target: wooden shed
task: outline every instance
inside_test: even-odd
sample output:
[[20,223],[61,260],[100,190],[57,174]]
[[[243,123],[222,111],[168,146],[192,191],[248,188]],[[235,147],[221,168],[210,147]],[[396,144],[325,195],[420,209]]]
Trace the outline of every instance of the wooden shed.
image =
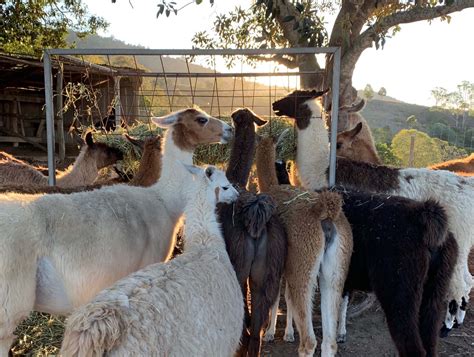
[[[72,57],[62,57],[60,61],[53,59],[52,65],[56,135],[57,152],[60,160],[64,159],[66,146],[73,143],[72,137],[67,134],[71,128],[91,125],[101,122],[103,118],[113,115],[117,124],[129,124],[137,120],[140,104],[139,92],[142,81],[141,76],[142,70],[123,67],[102,66]],[[29,56],[0,53],[0,149],[12,153],[21,152],[20,147],[46,151],[44,73],[42,60]]]

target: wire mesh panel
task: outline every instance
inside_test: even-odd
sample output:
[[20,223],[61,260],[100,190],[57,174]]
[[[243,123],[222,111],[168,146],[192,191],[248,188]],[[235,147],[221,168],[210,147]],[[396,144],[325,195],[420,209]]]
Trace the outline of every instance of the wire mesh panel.
[[[270,120],[269,131],[276,122],[271,109],[272,102],[299,87],[300,75],[315,74],[311,72],[300,72],[281,67],[268,59],[274,55],[296,56],[303,54],[316,54],[333,56],[332,102],[338,103],[340,52],[338,48],[293,48],[291,49],[247,50],[134,50],[61,49],[45,51],[45,68],[51,65],[51,59],[60,65],[66,64],[70,70],[63,71],[63,108],[55,108],[63,115],[65,127],[94,126],[113,135],[113,131],[118,126],[127,127],[134,124],[143,123],[150,125],[150,117],[164,114],[195,105],[216,117],[226,120],[234,110],[240,107],[248,107],[263,118]],[[51,80],[51,71],[45,72],[45,80],[48,134],[48,141],[54,142],[54,129],[52,125],[54,114],[53,86],[48,84]],[[330,167],[330,183],[334,184],[335,174],[334,165]],[[332,117],[336,122],[338,106],[332,106]],[[261,64],[249,60],[265,56],[265,62]],[[233,68],[228,68],[224,64],[228,58],[232,58]],[[47,166],[54,167],[54,155],[50,153],[51,159]],[[331,160],[335,163],[335,150],[331,150]],[[332,130],[334,144],[336,131]],[[55,148],[51,145],[50,152]]]

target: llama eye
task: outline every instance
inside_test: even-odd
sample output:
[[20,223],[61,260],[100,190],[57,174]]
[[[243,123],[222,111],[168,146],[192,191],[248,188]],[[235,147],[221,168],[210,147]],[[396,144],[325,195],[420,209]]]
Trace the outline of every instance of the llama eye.
[[339,149],[342,147],[342,143],[337,143],[336,148]]
[[228,188],[230,187],[227,186],[223,187],[224,192],[225,191],[229,189]]
[[202,117],[198,117],[196,120],[198,123],[203,124],[207,123],[208,119],[207,121],[207,118]]

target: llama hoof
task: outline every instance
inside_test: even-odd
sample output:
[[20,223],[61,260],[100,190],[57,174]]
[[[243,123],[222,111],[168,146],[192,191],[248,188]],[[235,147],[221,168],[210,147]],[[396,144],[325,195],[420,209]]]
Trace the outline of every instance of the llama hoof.
[[456,320],[453,326],[453,328],[458,328],[462,326],[462,323],[458,323],[458,321]]
[[451,331],[451,329],[446,327],[446,326],[443,322],[443,326],[440,332],[440,337],[443,338],[447,337],[448,336],[450,331]]
[[337,337],[336,341],[338,342],[336,343],[345,343],[346,341],[346,334],[339,334]]
[[274,333],[265,333],[263,337],[263,341],[268,342],[270,342],[274,340]]
[[295,338],[294,340],[294,334],[292,333],[288,333],[284,335],[283,340],[287,342],[294,342]]

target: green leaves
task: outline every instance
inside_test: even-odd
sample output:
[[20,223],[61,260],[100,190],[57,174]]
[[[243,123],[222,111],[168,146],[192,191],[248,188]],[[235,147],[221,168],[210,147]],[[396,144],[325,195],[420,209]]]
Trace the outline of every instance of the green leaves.
[[65,40],[68,30],[72,30],[82,36],[95,33],[99,29],[105,29],[108,24],[103,18],[89,14],[88,10],[81,0],[37,0],[23,1],[8,0],[0,2],[0,46],[5,51],[41,56],[43,48],[69,47]]

